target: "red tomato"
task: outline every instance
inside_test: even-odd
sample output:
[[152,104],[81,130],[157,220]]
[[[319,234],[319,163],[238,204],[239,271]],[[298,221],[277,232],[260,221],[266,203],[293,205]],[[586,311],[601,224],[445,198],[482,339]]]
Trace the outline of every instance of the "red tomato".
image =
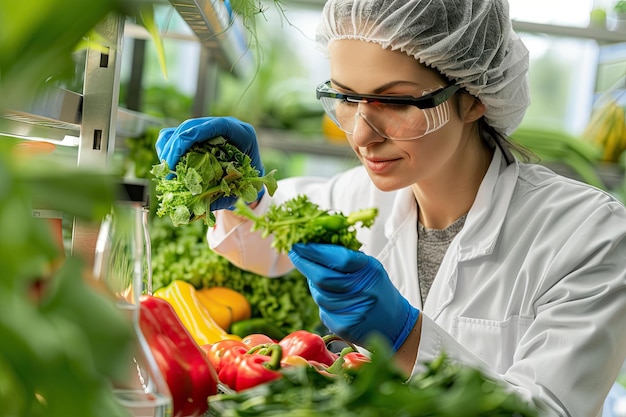
[[251,334],[243,338],[242,342],[250,348],[260,345],[271,344],[276,342],[273,339],[264,334],[256,333],[255,334]]

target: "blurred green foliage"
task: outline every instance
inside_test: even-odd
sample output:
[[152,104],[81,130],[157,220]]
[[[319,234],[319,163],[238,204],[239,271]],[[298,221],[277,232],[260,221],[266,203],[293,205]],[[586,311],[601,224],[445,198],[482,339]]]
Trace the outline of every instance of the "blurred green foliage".
[[[47,221],[32,216],[33,201],[38,207],[61,212],[80,220],[97,223],[111,210],[116,190],[117,179],[107,172],[83,169],[60,162],[50,155],[21,153],[18,140],[0,135],[0,268],[0,412],[0,417],[45,417],[90,416],[115,417],[128,415],[113,396],[112,381],[125,376],[127,363],[132,359],[133,335],[130,321],[116,306],[112,298],[99,290],[85,274],[85,261],[64,251],[56,242]],[[137,14],[137,5],[150,3],[130,0],[28,0],[21,1],[0,0],[0,112],[30,104],[42,86],[73,77],[76,69],[72,54],[97,24],[110,14],[133,16]],[[0,117],[0,133],[6,122]]]

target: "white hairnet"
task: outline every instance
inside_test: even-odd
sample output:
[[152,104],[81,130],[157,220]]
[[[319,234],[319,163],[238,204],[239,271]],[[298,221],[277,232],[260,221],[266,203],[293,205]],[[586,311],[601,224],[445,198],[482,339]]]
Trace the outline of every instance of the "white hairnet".
[[530,101],[527,78],[528,62],[528,51],[517,35],[512,31],[507,0],[328,0],[325,4],[316,37],[317,43],[327,53],[328,44],[337,39],[357,39],[376,43],[387,49],[399,50],[433,68],[463,87],[471,94],[479,98],[486,108],[485,118],[492,127],[505,134],[513,132],[521,122]]

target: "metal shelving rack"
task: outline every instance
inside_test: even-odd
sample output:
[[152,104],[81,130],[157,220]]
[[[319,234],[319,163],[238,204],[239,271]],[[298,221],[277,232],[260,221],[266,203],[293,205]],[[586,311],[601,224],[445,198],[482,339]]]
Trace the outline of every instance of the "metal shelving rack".
[[609,30],[605,28],[593,27],[577,27],[549,24],[527,22],[514,20],[512,23],[513,29],[517,32],[544,34],[554,36],[594,40],[600,43],[615,43],[626,42],[626,32]]
[[223,0],[170,0],[171,4],[196,35],[204,50],[210,52],[212,60],[225,69],[232,72],[236,76],[247,75],[253,66],[253,59],[248,47],[248,42],[241,22],[225,4]]
[[[120,71],[125,24],[125,17],[114,15],[108,17],[94,28],[99,48],[89,48],[86,52],[82,94],[53,86],[46,88],[28,108],[9,110],[1,115],[3,133],[25,139],[46,140],[56,144],[67,145],[77,149],[77,165],[97,169],[109,166],[116,147],[116,138],[139,136],[147,126],[160,123],[158,119],[130,110],[119,108]],[[201,64],[200,72],[208,70],[207,60],[226,70],[236,70],[235,76],[242,76],[252,65],[241,26],[221,0],[170,0],[170,4],[191,27],[201,43],[205,60]],[[92,227],[75,222],[72,234],[72,250],[90,251],[85,242],[90,242]]]

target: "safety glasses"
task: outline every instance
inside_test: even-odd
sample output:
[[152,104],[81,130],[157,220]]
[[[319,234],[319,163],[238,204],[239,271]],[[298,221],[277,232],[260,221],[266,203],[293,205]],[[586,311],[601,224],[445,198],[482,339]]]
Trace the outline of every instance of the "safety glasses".
[[359,126],[358,122],[360,118],[382,137],[393,140],[413,140],[435,131],[445,125],[449,120],[450,112],[447,100],[462,87],[454,84],[427,91],[420,97],[413,97],[353,94],[341,93],[331,88],[329,80],[318,86],[316,90],[317,97],[321,102],[326,113],[341,130],[352,135]]

